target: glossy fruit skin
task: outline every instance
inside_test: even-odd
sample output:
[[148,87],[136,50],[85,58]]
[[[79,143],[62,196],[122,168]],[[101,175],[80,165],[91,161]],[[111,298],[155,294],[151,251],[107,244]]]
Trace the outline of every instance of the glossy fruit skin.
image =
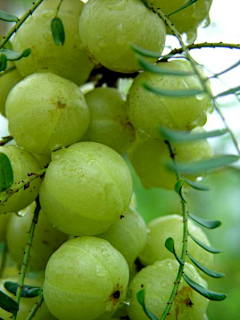
[[[130,306],[127,308],[128,314],[131,320],[147,320],[148,318],[145,314],[142,307],[138,302],[136,296],[139,291],[143,289],[145,290],[145,303],[147,308],[159,319],[165,308],[171,293],[173,284],[175,280],[179,265],[177,261],[172,259],[168,259],[156,262],[152,265],[142,269],[135,277],[132,281],[129,288],[131,296],[130,302]],[[208,300],[189,287],[182,277],[179,287],[177,296],[176,296],[172,305],[170,314],[168,317],[169,320],[204,320],[208,302]],[[188,277],[202,286],[207,288],[207,283],[200,276],[194,267],[188,263],[185,263],[184,271]]]
[[135,138],[135,131],[128,119],[126,101],[124,95],[114,88],[97,88],[85,95],[85,98],[90,111],[90,123],[87,131],[83,138],[83,141],[93,141],[105,144],[117,151],[118,153],[123,154],[128,150]]
[[[6,154],[10,160],[13,171],[13,178],[14,176],[13,184],[16,184],[23,180],[28,178],[28,174],[39,171],[40,169],[39,165],[35,158],[28,152],[16,146],[4,146],[0,148],[0,152]],[[13,195],[5,202],[0,205],[0,213],[12,212],[16,212],[26,207],[34,201],[38,194],[41,182],[40,178],[36,178],[36,179],[32,181],[28,188],[21,188],[18,192]]]
[[119,252],[121,252],[124,257],[130,266],[132,266],[134,262],[147,243],[147,228],[146,224],[144,220],[138,212],[132,207],[130,207],[124,216],[120,219],[109,229],[104,233],[99,235],[99,237],[105,239],[111,243]]
[[60,320],[93,320],[102,315],[114,312],[125,298],[129,275],[128,265],[122,255],[105,240],[95,237],[80,237],[69,240],[58,249],[51,257],[46,267],[45,280],[43,286],[45,301],[49,309],[55,317]]
[[[20,301],[20,305],[19,310],[17,314],[17,319],[20,320],[26,320],[27,317],[33,306],[36,302],[38,298],[39,297],[31,298],[24,298],[22,297]],[[39,309],[33,318],[33,320],[57,320],[49,311],[44,301],[42,305]],[[14,277],[2,279],[0,281],[0,289],[10,296],[11,298],[16,299],[16,296],[15,296],[6,290],[4,286],[4,282],[7,281],[19,282],[19,278],[18,276],[14,276]],[[40,278],[30,277],[27,276],[24,283],[27,285],[42,287],[43,282]],[[12,314],[0,308],[0,316],[4,319],[11,319]]]
[[46,72],[32,74],[19,83],[10,93],[7,99],[6,106],[6,110],[9,123],[9,130],[14,137],[18,145],[30,152],[48,156],[53,150],[63,146],[67,146],[80,140],[86,131],[90,120],[89,110],[83,95],[76,84],[55,74]]
[[[34,235],[31,251],[30,258],[28,263],[27,272],[39,271],[44,269],[50,257],[58,248],[62,243],[68,240],[68,236],[62,233],[53,227],[47,219],[47,218],[41,210],[39,216]],[[12,215],[9,221],[7,228],[6,240],[9,251],[12,257],[17,263],[19,267],[21,266],[26,245],[28,240],[29,232],[33,217],[36,205],[37,204],[33,203],[25,209],[18,213],[18,215]]]
[[[207,120],[207,113],[213,110],[210,98],[205,94],[201,94],[188,97],[180,97],[162,96],[146,90],[142,85],[142,83],[146,83],[160,89],[167,90],[180,90],[195,89],[202,90],[201,84],[196,76],[186,76],[164,75],[155,74],[147,72],[141,72],[135,79],[128,96],[128,112],[130,121],[141,136],[145,136],[145,138],[160,138],[159,126],[165,126],[169,128],[181,130],[191,130],[198,126],[203,126]],[[188,72],[192,72],[192,69],[188,61],[178,59],[160,63],[159,66],[165,69]]]
[[[156,139],[143,140],[137,139],[133,146],[129,151],[129,157],[132,164],[144,187],[148,188],[159,187],[166,189],[173,189],[177,181],[176,174],[165,166],[166,164],[172,162],[170,155],[169,149],[164,140]],[[180,143],[174,143],[175,157],[179,163],[185,163],[203,160],[213,157],[213,151],[211,145],[205,140]],[[192,180],[196,180],[197,175],[186,175],[186,177]]]
[[159,56],[164,49],[166,31],[163,21],[155,14],[150,10],[139,0],[90,0],[85,5],[81,14],[79,26],[80,34],[81,39],[91,58],[102,65],[111,70],[126,73],[131,73],[139,70],[140,67],[137,61],[136,56],[130,47],[130,43],[133,43],[144,48],[159,52]]
[[65,233],[72,235],[96,235],[104,232],[126,212],[130,203],[132,194],[132,181],[131,174],[123,158],[114,150],[104,145],[93,142],[82,142],[73,145],[68,148],[54,152],[53,160],[47,169],[40,191],[40,202],[43,210],[49,220],[56,228]]
[[20,74],[25,77],[41,69],[48,70],[74,82],[79,85],[84,83],[88,78],[93,66],[88,57],[79,37],[78,28],[78,24],[80,13],[82,9],[82,2],[77,0],[64,1],[61,5],[57,16],[61,19],[64,26],[65,38],[64,45],[56,45],[53,39],[51,28],[51,21],[56,15],[57,7],[60,1],[48,1],[40,6],[32,16],[30,16],[16,34],[13,41],[13,51],[21,52],[27,48],[31,48],[31,54],[26,58],[17,61],[16,65]]
[[[167,215],[155,219],[148,224],[148,228],[149,232],[148,235],[147,244],[143,250],[140,254],[140,260],[143,265],[150,265],[157,261],[161,261],[168,258],[172,258],[172,254],[165,248],[165,242],[167,238],[173,238],[176,252],[179,256],[181,255],[182,245],[182,227],[183,229],[182,217],[179,215]],[[214,259],[213,255],[202,248],[197,244],[188,236],[188,252],[201,264],[206,267],[210,269],[214,269]],[[206,235],[201,228],[196,226],[190,219],[188,222],[188,229],[189,233],[202,242],[210,247],[209,241]],[[205,278],[208,277],[202,271],[198,270],[200,275]],[[192,263],[187,257],[186,261]]]

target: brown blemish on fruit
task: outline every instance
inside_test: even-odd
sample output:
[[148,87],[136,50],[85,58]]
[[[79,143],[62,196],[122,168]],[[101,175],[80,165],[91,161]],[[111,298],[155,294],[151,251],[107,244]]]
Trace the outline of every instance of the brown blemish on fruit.
[[193,303],[190,297],[191,295],[192,297],[192,289],[189,287],[184,287],[183,289],[179,291],[177,296],[175,298],[175,315],[176,319],[178,319],[179,311],[180,307],[184,304],[187,306],[185,307],[192,307],[193,305]]
[[108,301],[111,301],[113,305],[113,308],[118,304],[120,296],[121,296],[121,286],[120,288],[119,284],[117,284],[113,292],[109,297]]
[[62,103],[59,99],[57,103],[57,108],[62,109],[66,107],[66,103]]

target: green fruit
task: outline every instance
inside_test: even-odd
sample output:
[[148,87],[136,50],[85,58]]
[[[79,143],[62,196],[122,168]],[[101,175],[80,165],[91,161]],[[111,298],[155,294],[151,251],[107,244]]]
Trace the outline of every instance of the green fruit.
[[8,223],[9,217],[10,219],[10,214],[0,214],[0,243],[4,241],[5,241],[6,232],[6,228]]
[[89,110],[83,95],[76,84],[70,81],[51,73],[36,73],[26,78],[15,86],[9,95],[6,104],[6,110],[9,123],[9,130],[14,137],[18,145],[30,152],[45,155],[49,155],[53,150],[63,146],[67,146],[80,140],[86,131],[90,120]]
[[133,43],[141,47],[158,52],[161,54],[164,48],[166,31],[163,21],[155,14],[150,10],[139,0],[90,0],[85,5],[81,14],[79,26],[80,36],[83,43],[91,58],[98,62],[110,70],[126,73],[138,71],[140,67],[137,61],[136,56],[130,46]]
[[40,192],[40,200],[42,208],[49,220],[56,228],[65,233],[72,235],[93,235],[103,233],[127,211],[132,195],[132,181],[131,174],[123,158],[114,150],[104,145],[93,142],[82,142],[73,145],[66,149],[60,150],[54,153],[53,160],[47,169]]
[[[137,293],[144,288],[145,292],[145,304],[148,310],[154,314],[159,319],[167,305],[178,270],[179,265],[176,260],[168,259],[156,262],[152,265],[142,269],[135,277],[131,283],[129,288],[131,293],[130,306],[126,309],[131,320],[147,320],[149,319],[144,312],[142,307],[137,300]],[[170,313],[167,318],[170,320],[204,320],[205,318],[204,314],[207,308],[208,300],[195,291],[190,287],[187,284],[182,277],[179,287],[178,292],[173,302]],[[206,288],[207,284],[200,276],[196,270],[192,265],[185,263],[184,272],[189,277],[200,285]]]
[[8,67],[6,71],[0,73],[0,86],[1,90],[0,99],[0,113],[5,116],[6,116],[5,109],[5,105],[7,97],[10,91],[16,84],[22,80],[22,78],[16,69],[10,71],[8,70],[14,66],[14,65],[8,61]]
[[118,251],[122,253],[129,265],[132,265],[138,256],[145,246],[147,241],[147,228],[145,222],[142,217],[134,208],[130,208],[124,216],[116,222],[115,222],[113,226],[104,233],[97,236],[104,239],[105,239],[111,243]]
[[[36,271],[44,269],[46,265],[48,260],[54,251],[56,251],[60,245],[68,239],[68,236],[53,228],[42,211],[40,211],[39,216],[34,235],[33,242],[30,255],[30,258],[27,269],[29,273],[29,271]],[[26,245],[28,240],[29,232],[33,217],[36,205],[37,204],[33,203],[25,209],[18,213],[18,215],[12,215],[8,224],[6,238],[8,249],[12,257],[17,263],[19,267],[21,266]]]
[[[198,26],[206,19],[209,19],[208,14],[213,0],[199,0],[186,8],[171,16],[170,17],[171,20],[180,33],[184,33],[184,32],[196,34]],[[174,12],[186,4],[189,0],[148,0],[149,3],[153,5],[154,8],[157,12],[157,8],[161,8],[162,11],[167,15]],[[167,33],[172,34],[171,30],[167,27]]]
[[129,148],[135,137],[135,132],[127,117],[126,102],[124,96],[116,88],[96,88],[96,89],[86,94],[85,98],[90,111],[90,118],[91,116],[90,124],[86,133],[82,139],[86,141],[93,141],[105,144],[112,148],[121,154],[124,154]]
[[[167,238],[173,238],[176,252],[181,257],[182,244],[183,232],[183,228],[182,217],[178,215],[168,215],[170,216],[165,216],[155,219],[148,224],[149,234],[148,232],[147,244],[143,250],[140,255],[140,260],[143,265],[151,265],[156,261],[160,261],[168,258],[172,258],[172,254],[167,250],[165,246],[165,242]],[[187,251],[201,264],[209,269],[213,269],[214,265],[214,261],[213,255],[202,248],[197,244],[188,236],[188,244]],[[190,220],[188,222],[188,229],[189,233],[206,245],[210,246],[209,241],[205,233]],[[205,277],[206,275],[200,271],[198,272]],[[188,262],[192,262],[188,258],[187,259]]]
[[[136,77],[129,93],[128,102],[128,109],[129,119],[139,134],[140,135],[146,138],[160,138],[159,127],[160,125],[175,129],[184,130],[190,130],[198,126],[203,126],[207,120],[207,112],[213,109],[210,98],[205,94],[200,94],[188,97],[184,96],[185,97],[162,96],[146,90],[141,84],[146,83],[162,90],[174,90],[172,91],[195,89],[202,90],[202,87],[197,77],[198,76],[185,76],[163,75],[155,74],[147,72],[143,72]],[[166,69],[179,71],[192,72],[191,64],[185,60],[172,60],[169,62],[163,62],[159,64],[159,66]]]
[[53,39],[51,28],[51,21],[56,15],[59,1],[52,1],[52,3],[48,0],[46,4],[41,5],[34,15],[29,17],[21,28],[17,32],[13,41],[13,51],[21,52],[27,48],[31,48],[31,54],[26,58],[17,61],[16,65],[19,72],[24,77],[41,69],[46,69],[74,82],[79,85],[85,82],[88,78],[93,66],[89,59],[85,50],[82,45],[78,32],[78,24],[80,13],[82,9],[82,2],[78,0],[67,1],[63,1],[58,12],[57,17],[61,19],[64,27],[65,37],[64,45],[56,45]]
[[[168,163],[172,163],[168,146],[167,146],[163,140],[152,139],[143,141],[138,139],[131,149],[129,151],[129,157],[131,162],[144,187],[148,188],[157,187],[168,189],[173,189],[177,181],[176,174],[165,166]],[[207,159],[213,157],[213,151],[209,143],[205,140],[198,141],[188,142],[174,144],[175,154],[176,158],[179,163],[185,163]],[[187,175],[188,179],[194,180],[198,177],[195,175]]]
[[[28,178],[28,174],[39,171],[40,169],[39,165],[35,158],[28,152],[16,146],[4,146],[0,148],[0,152],[6,154],[10,161],[13,171],[13,176],[14,178],[13,185],[18,183],[23,180]],[[0,213],[11,212],[16,212],[26,207],[35,200],[38,194],[41,182],[40,178],[34,179],[27,188],[22,188],[16,193],[10,197],[7,201],[0,204]]]
[[[36,298],[21,298],[20,303],[19,310],[17,314],[17,319],[20,320],[26,320],[27,317],[32,308],[36,302],[38,298],[39,297],[34,297]],[[33,318],[33,320],[56,320],[56,319],[49,311],[44,301],[43,303]],[[8,278],[2,279],[0,281],[0,290],[1,290],[15,300],[17,296],[15,296],[6,290],[4,286],[4,282],[7,281],[19,282],[19,277],[10,277],[12,278]],[[24,285],[28,285],[40,287],[42,286],[42,282],[40,279],[36,278],[29,277],[25,277]],[[4,319],[11,319],[12,314],[0,308],[0,316]]]
[[129,275],[128,265],[122,255],[105,240],[94,237],[82,237],[72,239],[63,244],[51,257],[46,268],[45,279],[43,288],[45,301],[52,314],[59,320],[93,320],[100,316],[103,316],[116,310],[125,298]]

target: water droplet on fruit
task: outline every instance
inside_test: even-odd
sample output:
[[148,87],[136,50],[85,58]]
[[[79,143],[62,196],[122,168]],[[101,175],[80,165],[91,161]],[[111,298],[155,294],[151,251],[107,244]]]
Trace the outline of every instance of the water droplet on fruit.
[[98,35],[97,38],[97,42],[100,47],[105,47],[106,46],[106,42],[105,38],[101,35]]
[[137,132],[137,136],[141,139],[143,140],[149,138],[150,136],[146,131],[140,128],[138,128],[136,134]]
[[201,27],[205,28],[209,26],[211,22],[210,16],[208,14],[201,25]]
[[194,43],[197,37],[197,30],[195,29],[193,29],[191,30],[186,33],[186,41],[188,44],[193,43]]
[[201,94],[197,94],[199,95],[196,95],[196,99],[199,101],[203,100],[203,96]]

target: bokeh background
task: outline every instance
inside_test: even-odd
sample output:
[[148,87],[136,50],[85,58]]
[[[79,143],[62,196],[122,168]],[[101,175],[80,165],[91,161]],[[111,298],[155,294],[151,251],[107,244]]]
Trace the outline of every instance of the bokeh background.
[[[204,218],[217,219],[222,221],[222,226],[218,229],[208,232],[206,231],[213,247],[221,248],[224,252],[215,257],[216,264],[215,269],[226,274],[225,278],[217,280],[209,280],[209,288],[215,291],[227,293],[228,297],[224,302],[209,302],[208,315],[210,320],[240,320],[240,166],[238,162],[235,166],[209,173],[201,182],[211,190],[207,192],[189,190],[186,197],[189,211]],[[196,42],[217,42],[240,43],[240,32],[239,15],[240,3],[236,0],[214,0],[210,13],[211,23],[208,27],[199,29]],[[158,188],[147,190],[143,188],[138,178],[132,169],[135,187],[137,207],[147,222],[158,216],[169,214],[181,213],[181,208],[179,198],[173,191],[168,191]],[[220,49],[201,49],[190,52],[197,61],[205,66],[209,74],[222,71],[240,60],[240,50]],[[238,140],[240,142],[240,106],[239,97],[233,95],[219,99],[218,103],[228,123]],[[212,81],[212,89],[216,94],[229,88],[239,86],[240,68],[237,68]],[[32,4],[30,0],[0,0],[0,10],[5,10],[20,16],[22,12]],[[221,138],[215,138],[210,140],[216,153],[237,153],[231,141],[227,136]],[[211,130],[223,127],[219,116],[214,112],[210,116],[205,128]],[[7,120],[0,116],[0,136],[7,135]],[[11,24],[0,22],[0,35],[4,35]],[[179,47],[177,40],[170,36],[167,41],[167,45],[173,47]]]

